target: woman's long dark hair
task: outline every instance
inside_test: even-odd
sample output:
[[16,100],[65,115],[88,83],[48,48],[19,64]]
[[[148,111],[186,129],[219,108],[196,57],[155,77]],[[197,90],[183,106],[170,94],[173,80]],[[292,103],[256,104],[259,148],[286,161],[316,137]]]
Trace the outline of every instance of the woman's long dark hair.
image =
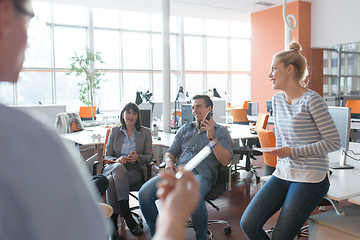
[[135,125],[136,130],[139,131],[141,130],[142,123],[141,122],[141,117],[139,107],[134,103],[130,102],[126,104],[122,110],[120,116],[121,125],[126,129],[126,126],[125,121],[123,117],[123,114],[130,111],[130,109],[134,111],[133,112],[137,114],[137,119]]

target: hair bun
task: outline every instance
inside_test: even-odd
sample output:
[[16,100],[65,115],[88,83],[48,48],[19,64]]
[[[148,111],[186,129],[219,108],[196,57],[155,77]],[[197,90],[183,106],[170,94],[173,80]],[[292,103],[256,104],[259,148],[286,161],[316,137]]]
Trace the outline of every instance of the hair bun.
[[296,52],[300,52],[302,49],[301,45],[297,42],[291,42],[289,45],[289,50],[296,51]]

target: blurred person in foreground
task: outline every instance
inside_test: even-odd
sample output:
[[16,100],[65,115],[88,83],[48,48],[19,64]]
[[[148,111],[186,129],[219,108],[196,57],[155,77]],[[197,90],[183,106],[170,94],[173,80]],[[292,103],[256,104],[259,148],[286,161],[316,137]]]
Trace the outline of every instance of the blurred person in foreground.
[[[75,161],[74,153],[66,147],[56,132],[27,114],[0,104],[0,133],[1,139],[0,150],[1,154],[0,159],[1,166],[0,171],[0,240],[18,240],[22,239],[33,240],[63,240],[67,239],[88,240],[97,240],[106,239],[108,234],[106,230],[105,219],[96,201],[95,188],[88,183],[87,177],[82,174],[80,161]],[[27,43],[27,26],[30,20],[34,16],[31,0],[0,0],[0,82],[16,83],[24,60],[25,50]]]
[[184,170],[183,167],[179,167],[179,171],[183,174],[180,179],[175,179],[175,172],[164,171],[161,176],[163,180],[158,183],[157,188],[158,186],[157,195],[162,202],[162,207],[156,222],[157,230],[153,239],[158,240],[170,239],[173,240],[183,240],[185,237],[185,224],[191,214],[197,206],[200,199],[199,185],[192,173]]

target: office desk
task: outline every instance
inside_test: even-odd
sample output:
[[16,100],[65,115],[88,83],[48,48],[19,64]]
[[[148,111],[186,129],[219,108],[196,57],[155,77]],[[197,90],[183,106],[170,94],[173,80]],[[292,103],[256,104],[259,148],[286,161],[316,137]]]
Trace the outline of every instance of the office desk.
[[[99,162],[101,167],[102,166],[103,150],[105,141],[105,137],[107,128],[103,127],[88,127],[90,128],[86,128],[82,131],[80,131],[72,133],[61,134],[62,138],[72,142],[78,145],[87,146],[94,146],[94,153],[98,153],[97,159]],[[99,134],[101,135],[101,139],[95,139],[91,136]],[[101,169],[102,168],[98,168],[98,173],[100,173]]]
[[[356,184],[360,182],[360,163],[348,157],[347,159],[347,163],[354,166],[354,169],[335,169],[331,171],[333,172],[330,177],[330,187],[327,196],[330,200],[340,201],[348,199],[355,197],[360,196],[360,187]],[[329,154],[329,162],[339,162],[340,151]],[[349,145],[349,149],[353,150],[356,154],[360,152],[360,143],[350,142]],[[343,213],[339,207],[335,204],[335,210],[341,215]]]
[[[247,117],[250,123],[251,122],[256,123],[258,118],[258,115],[247,115]],[[274,125],[274,118],[273,116],[269,116],[268,123],[269,124]]]
[[[309,226],[309,232],[310,236],[309,239],[324,239],[329,240],[334,239],[344,239],[349,240],[356,239],[360,239],[360,206],[356,205],[350,205],[339,209],[337,204],[334,210],[323,213],[310,217]],[[360,181],[360,163],[347,157],[347,163],[354,166],[354,169],[336,169],[332,170],[333,173],[330,177],[330,187],[327,196],[330,199],[339,201],[347,199],[351,203],[360,204],[360,188],[358,184]],[[349,147],[352,150],[356,153],[360,153],[360,143],[350,142]],[[329,160],[338,162],[340,154],[332,153],[329,156]]]
[[166,149],[168,149],[174,140],[176,134],[172,133],[158,132],[158,134],[157,136],[153,136],[152,140],[153,150],[153,154],[156,160],[157,166],[159,166],[160,162],[160,158],[156,147],[162,147]]

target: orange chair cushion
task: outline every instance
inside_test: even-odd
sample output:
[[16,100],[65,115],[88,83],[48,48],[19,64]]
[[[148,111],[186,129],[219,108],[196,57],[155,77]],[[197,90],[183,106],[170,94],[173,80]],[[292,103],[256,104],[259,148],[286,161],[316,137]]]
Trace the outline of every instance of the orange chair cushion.
[[[79,115],[82,118],[92,118],[91,111],[91,106],[80,106]],[[94,118],[96,115],[96,106],[93,106]]]

